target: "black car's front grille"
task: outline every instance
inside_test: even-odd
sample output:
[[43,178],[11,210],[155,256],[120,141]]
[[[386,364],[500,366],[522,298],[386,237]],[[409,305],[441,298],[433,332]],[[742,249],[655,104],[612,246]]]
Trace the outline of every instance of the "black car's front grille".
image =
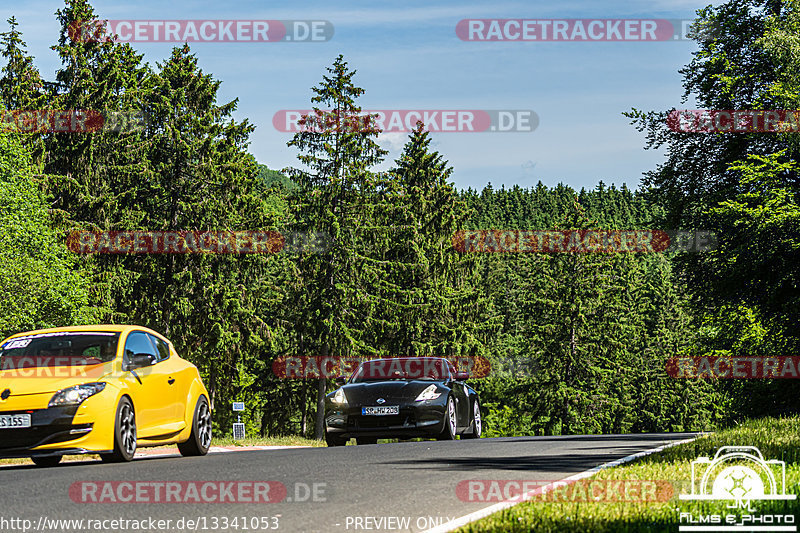
[[417,424],[413,413],[402,413],[399,415],[377,416],[353,415],[348,417],[348,429],[375,429],[379,428],[407,426],[413,427]]

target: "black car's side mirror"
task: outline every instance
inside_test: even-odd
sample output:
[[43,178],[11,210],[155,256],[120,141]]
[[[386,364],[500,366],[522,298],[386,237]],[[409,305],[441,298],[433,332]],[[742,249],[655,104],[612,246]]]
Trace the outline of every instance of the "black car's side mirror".
[[137,353],[132,356],[128,362],[127,369],[130,370],[151,366],[155,363],[155,358],[152,354],[144,353]]
[[455,372],[454,379],[457,381],[463,381],[468,380],[469,376],[468,372],[465,372],[461,371],[459,372]]
[[346,384],[347,380],[345,377],[343,377],[339,376],[341,377],[336,377],[334,381],[337,386],[342,386]]

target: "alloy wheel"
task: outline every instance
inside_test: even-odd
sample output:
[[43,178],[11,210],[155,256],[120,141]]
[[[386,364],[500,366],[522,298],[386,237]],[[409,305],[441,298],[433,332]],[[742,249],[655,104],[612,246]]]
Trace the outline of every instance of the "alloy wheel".
[[197,423],[198,435],[200,443],[203,448],[209,448],[211,443],[212,435],[211,415],[207,403],[202,402],[198,411],[198,419]]
[[125,403],[122,407],[122,410],[120,416],[120,437],[126,454],[130,456],[135,454],[137,443],[137,435],[135,419],[135,414],[132,407],[129,403]]
[[474,421],[473,430],[475,437],[480,437],[482,430],[482,426],[480,408],[478,402],[474,402],[474,406],[473,421]]
[[448,418],[449,418],[448,422],[450,426],[451,435],[456,436],[457,426],[456,412],[455,405],[452,399],[448,401]]

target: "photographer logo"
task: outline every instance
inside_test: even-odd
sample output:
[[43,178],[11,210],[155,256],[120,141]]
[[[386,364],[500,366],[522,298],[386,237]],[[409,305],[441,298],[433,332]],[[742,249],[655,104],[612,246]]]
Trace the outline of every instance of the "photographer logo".
[[740,511],[744,514],[720,514],[698,515],[688,512],[680,512],[680,531],[723,531],[754,530],[748,528],[757,527],[757,531],[796,531],[794,515],[757,514],[752,502],[770,500],[796,500],[796,494],[786,494],[786,466],[784,462],[776,459],[765,460],[759,449],[751,446],[724,446],[719,449],[713,458],[699,457],[691,463],[691,494],[680,494],[679,499],[685,501],[715,500],[727,502],[726,508]]

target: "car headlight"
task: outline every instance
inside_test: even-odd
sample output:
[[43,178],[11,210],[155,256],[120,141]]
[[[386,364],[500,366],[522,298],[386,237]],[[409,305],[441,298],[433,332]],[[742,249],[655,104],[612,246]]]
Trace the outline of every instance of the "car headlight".
[[436,393],[437,389],[436,385],[430,385],[419,394],[415,401],[421,401],[432,400],[437,398],[442,394],[437,392]]
[[342,405],[347,405],[347,400],[345,395],[343,389],[339,388],[335,393],[332,398],[332,402],[335,404]]
[[58,391],[50,400],[48,407],[66,406],[73,405],[78,405],[88,398],[102,391],[106,385],[105,381],[104,382],[90,383],[79,385]]

